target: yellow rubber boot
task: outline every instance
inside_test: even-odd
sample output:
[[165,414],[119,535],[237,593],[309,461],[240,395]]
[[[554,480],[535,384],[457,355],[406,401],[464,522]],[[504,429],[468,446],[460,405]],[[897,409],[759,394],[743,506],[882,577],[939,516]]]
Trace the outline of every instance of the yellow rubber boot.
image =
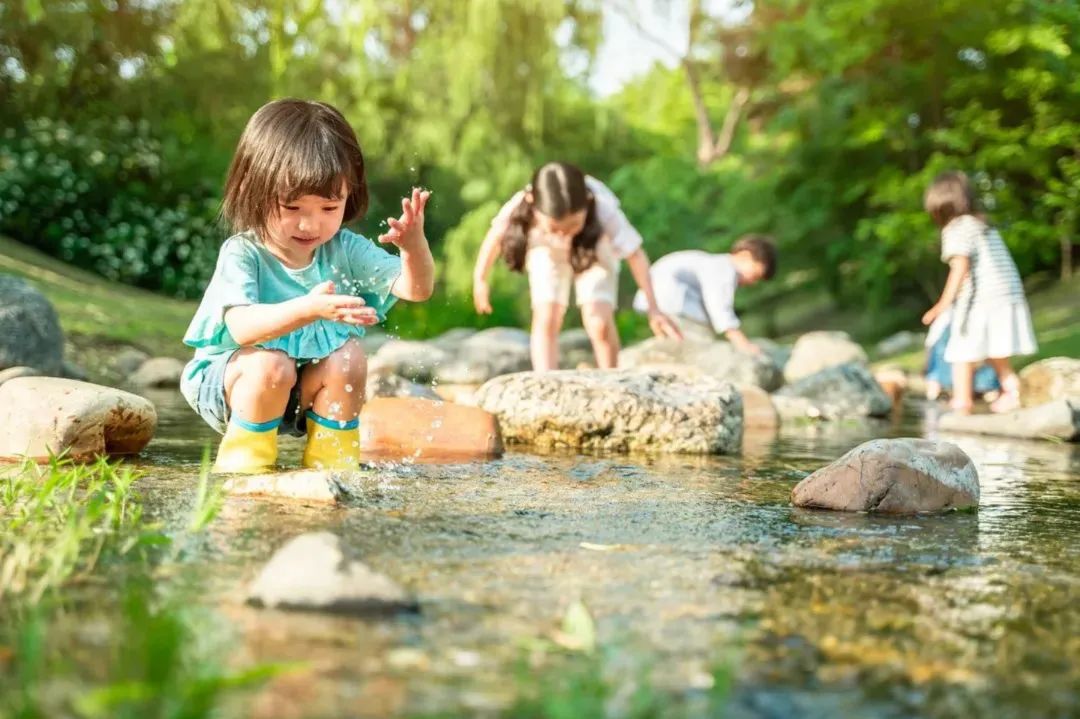
[[281,419],[255,424],[234,417],[230,421],[219,446],[213,471],[225,473],[246,473],[251,474],[267,472],[274,470],[278,455],[277,432]]
[[342,422],[325,418],[310,410],[306,413],[307,421],[307,442],[302,459],[302,466],[306,468],[329,469],[356,469],[359,464],[359,444],[358,419]]

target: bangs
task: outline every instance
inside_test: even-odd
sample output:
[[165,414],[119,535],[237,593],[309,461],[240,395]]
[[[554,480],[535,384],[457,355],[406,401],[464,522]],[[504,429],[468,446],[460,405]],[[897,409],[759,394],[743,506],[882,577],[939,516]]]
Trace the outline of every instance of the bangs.
[[325,132],[319,132],[324,128],[310,127],[306,133],[289,146],[281,148],[276,162],[277,168],[271,169],[271,176],[278,178],[276,199],[294,200],[305,195],[310,195],[339,200],[347,198],[357,183],[354,167],[346,151]]

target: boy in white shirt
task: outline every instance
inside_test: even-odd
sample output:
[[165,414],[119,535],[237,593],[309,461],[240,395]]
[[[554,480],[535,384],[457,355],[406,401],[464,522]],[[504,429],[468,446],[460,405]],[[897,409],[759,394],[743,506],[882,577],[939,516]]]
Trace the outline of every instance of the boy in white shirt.
[[[763,351],[740,331],[740,323],[734,311],[734,298],[737,287],[751,285],[774,276],[777,264],[777,252],[773,238],[763,235],[750,234],[742,237],[734,244],[729,253],[712,253],[696,250],[678,251],[659,258],[652,264],[650,273],[658,307],[662,312],[675,320],[686,337],[713,339],[721,334],[738,349],[747,353],[759,354]],[[641,313],[647,309],[646,297],[639,291],[635,297],[633,308]]]

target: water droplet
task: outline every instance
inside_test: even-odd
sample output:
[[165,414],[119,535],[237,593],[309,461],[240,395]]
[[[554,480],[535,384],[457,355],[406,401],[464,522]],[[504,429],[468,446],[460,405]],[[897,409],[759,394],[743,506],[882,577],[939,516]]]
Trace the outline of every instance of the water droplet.
[[351,393],[353,392],[353,385],[349,384],[346,384],[344,388],[346,392]]

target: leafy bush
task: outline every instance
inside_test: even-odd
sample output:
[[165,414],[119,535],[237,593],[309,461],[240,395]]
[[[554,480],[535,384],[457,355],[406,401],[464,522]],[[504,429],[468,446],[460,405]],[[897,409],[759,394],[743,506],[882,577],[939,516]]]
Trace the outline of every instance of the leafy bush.
[[221,233],[215,223],[217,200],[208,186],[182,191],[171,186],[163,169],[160,144],[154,139],[146,122],[133,123],[122,118],[107,126],[99,122],[78,130],[65,123],[41,119],[27,123],[24,132],[9,127],[0,138],[0,232],[112,279],[184,297],[199,296],[213,270]]

